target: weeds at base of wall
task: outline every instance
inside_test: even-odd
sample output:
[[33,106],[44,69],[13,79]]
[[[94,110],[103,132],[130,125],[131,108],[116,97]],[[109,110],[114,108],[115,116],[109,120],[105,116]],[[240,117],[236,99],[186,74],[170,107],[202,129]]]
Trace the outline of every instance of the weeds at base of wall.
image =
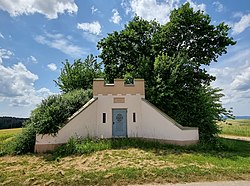
[[134,148],[141,149],[146,151],[150,151],[152,150],[156,152],[164,151],[168,151],[173,153],[192,152],[212,152],[210,153],[227,152],[236,153],[240,151],[244,148],[245,144],[244,142],[236,142],[228,140],[217,138],[213,143],[209,143],[201,142],[195,145],[187,146],[180,146],[168,144],[161,143],[157,141],[149,141],[141,139],[132,139],[128,138],[114,139],[104,139],[82,138],[76,139],[72,137],[67,143],[57,148],[52,154],[53,158],[51,159],[56,159],[72,155],[77,155],[90,154],[99,151],[103,150],[118,149],[125,149]]
[[[186,146],[183,147],[179,146],[161,143],[157,141],[149,141],[141,139],[130,138],[112,139],[104,139],[82,138],[71,138],[67,143],[57,148],[54,152],[50,152],[52,159],[56,159],[67,156],[74,155],[90,154],[99,151],[103,150],[116,149],[123,149],[136,148],[145,150],[162,151],[166,151],[167,150],[177,154],[183,152],[208,152],[215,153],[224,151],[233,153],[242,152],[242,149],[247,149],[245,143],[240,141],[236,142],[232,140],[227,140],[219,138],[216,138],[211,141],[202,141],[196,145]],[[0,156],[8,155],[23,154],[33,152],[34,148],[35,138],[35,133],[32,127],[31,128],[27,127],[24,131],[13,138],[6,143],[0,146]],[[250,153],[250,150],[246,152],[246,153]]]

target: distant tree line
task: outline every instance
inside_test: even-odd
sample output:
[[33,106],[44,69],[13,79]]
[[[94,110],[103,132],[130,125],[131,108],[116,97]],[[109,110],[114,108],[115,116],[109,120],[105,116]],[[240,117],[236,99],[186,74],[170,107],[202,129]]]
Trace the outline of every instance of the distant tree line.
[[18,128],[22,127],[24,122],[29,118],[24,118],[8,117],[0,117],[0,129]]

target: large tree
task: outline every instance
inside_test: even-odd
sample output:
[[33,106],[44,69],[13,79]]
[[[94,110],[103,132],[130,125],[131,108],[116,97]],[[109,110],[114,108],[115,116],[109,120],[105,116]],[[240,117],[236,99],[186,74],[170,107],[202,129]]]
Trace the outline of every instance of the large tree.
[[154,42],[154,49],[159,53],[167,53],[170,57],[180,52],[184,52],[188,54],[189,58],[197,64],[197,66],[202,65],[200,64],[209,65],[213,61],[217,61],[218,57],[227,51],[227,46],[236,44],[234,40],[228,37],[228,32],[230,28],[225,23],[221,23],[216,26],[211,24],[211,20],[210,16],[200,11],[195,11],[190,7],[188,2],[181,7],[172,11],[170,17],[170,21],[164,25],[162,25],[159,31],[155,34],[153,38]]
[[197,77],[197,72],[188,59],[186,55],[179,54],[173,57],[163,54],[157,57],[154,64],[155,78],[155,82],[153,87],[151,87],[151,99],[160,109],[164,111],[178,122],[186,126],[199,127],[200,137],[207,140],[213,138],[213,135],[219,132],[219,129],[216,121],[221,119],[223,115],[231,116],[231,112],[222,107],[220,99],[224,95],[220,93],[221,89],[213,88],[201,82],[202,77]]
[[[133,20],[126,25],[124,29],[119,32],[116,31],[99,41],[97,47],[102,50],[102,51],[99,57],[102,59],[105,67],[104,70],[107,81],[113,81],[114,78],[123,78],[126,74],[131,73],[135,77],[142,77],[146,74],[145,68],[144,58],[146,57],[150,59],[151,62],[155,57],[154,52],[152,47],[153,43],[152,39],[154,34],[159,30],[160,26],[156,21],[151,21],[149,22],[140,18],[136,15]],[[147,67],[146,69],[152,69],[154,64],[150,63],[151,66]]]
[[80,59],[74,60],[73,64],[71,64],[67,59],[63,64],[63,68],[61,69],[61,73],[57,80],[58,81],[54,80],[57,86],[65,93],[69,92],[76,89],[84,89],[84,90],[93,88],[92,87],[93,79],[102,76],[101,65],[102,64],[98,63],[96,57],[95,58],[92,54],[87,56],[85,60],[83,61]]
[[224,114],[230,114],[221,105],[219,101],[220,95],[217,89],[210,88],[210,83],[216,78],[207,73],[204,67],[214,61],[216,62],[218,57],[227,51],[227,46],[236,44],[228,35],[229,27],[223,23],[216,26],[211,24],[211,18],[200,11],[194,11],[187,2],[181,8],[171,11],[170,20],[165,25],[161,25],[155,21],[146,21],[136,16],[123,30],[109,34],[98,43],[98,48],[102,50],[99,57],[103,59],[106,79],[111,82],[115,78],[122,78],[130,76],[137,78],[144,78],[146,82],[146,98],[183,125],[194,126],[200,127],[200,136],[211,137],[218,132],[214,121]]

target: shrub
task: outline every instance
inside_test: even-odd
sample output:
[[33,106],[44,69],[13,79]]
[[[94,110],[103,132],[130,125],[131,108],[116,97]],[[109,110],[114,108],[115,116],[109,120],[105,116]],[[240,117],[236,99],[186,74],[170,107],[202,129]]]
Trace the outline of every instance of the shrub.
[[13,151],[14,154],[24,154],[29,152],[33,152],[34,150],[35,140],[36,136],[36,132],[34,127],[30,121],[29,119],[25,124],[25,127],[22,131],[22,133],[18,134],[12,144],[11,144]]
[[74,90],[70,92],[60,95],[53,95],[42,101],[42,103],[33,111],[32,111],[30,119],[33,126],[34,125],[35,126],[37,135],[38,134],[45,134],[56,135],[56,134],[63,125],[67,119],[86,103],[89,101],[92,96],[92,91],[90,90],[85,90],[79,89],[81,90]]
[[92,96],[92,90],[85,90],[79,89],[81,90],[75,90],[68,93],[63,94],[59,95],[53,95],[42,101],[42,102],[37,108],[32,111],[30,119],[26,121],[25,126],[23,132],[18,135],[15,140],[12,144],[12,151],[16,154],[21,154],[34,151],[34,149],[36,134],[46,134],[55,135],[64,124],[66,120],[80,108],[88,101],[89,101]]
[[22,130],[22,132],[14,135],[11,136],[13,137],[6,139],[8,140],[3,141],[2,145],[0,145],[0,156],[8,154],[23,154],[29,152],[33,152],[35,143],[35,135],[36,137],[35,129],[33,125],[31,125],[30,120],[27,120],[24,124],[25,127]]

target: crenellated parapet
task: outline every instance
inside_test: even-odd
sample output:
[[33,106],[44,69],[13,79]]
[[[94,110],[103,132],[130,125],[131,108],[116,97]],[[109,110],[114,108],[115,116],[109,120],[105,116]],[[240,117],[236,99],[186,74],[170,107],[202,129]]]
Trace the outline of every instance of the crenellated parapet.
[[134,95],[138,94],[143,96],[145,95],[144,80],[142,79],[134,79],[134,84],[125,84],[124,80],[122,79],[115,79],[113,84],[105,84],[105,83],[104,79],[94,79],[93,82],[93,96],[98,96],[99,94],[104,95],[112,94],[113,95],[125,95],[129,94]]

